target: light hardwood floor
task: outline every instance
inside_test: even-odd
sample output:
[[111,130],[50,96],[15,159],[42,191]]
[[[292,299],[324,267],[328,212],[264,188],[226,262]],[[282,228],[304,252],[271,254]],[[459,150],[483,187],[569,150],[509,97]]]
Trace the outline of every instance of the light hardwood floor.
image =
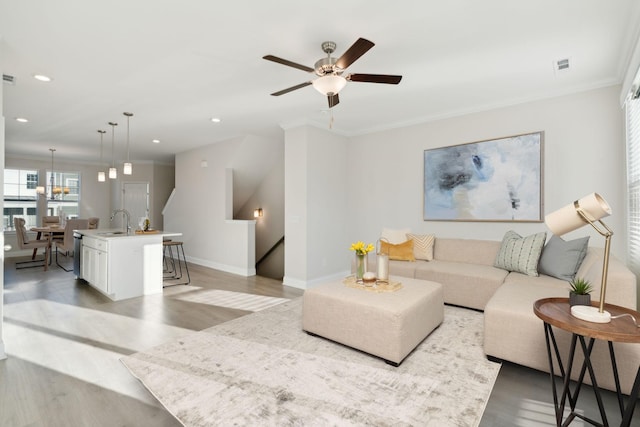
[[[4,338],[8,359],[0,362],[0,427],[37,426],[176,426],[180,425],[124,367],[119,361],[121,357],[227,321],[251,312],[223,306],[191,302],[186,297],[208,290],[220,290],[275,297],[294,298],[302,295],[302,291],[284,286],[277,281],[257,276],[246,278],[190,264],[191,285],[165,288],[163,294],[113,302],[54,265],[47,273],[38,268],[16,270],[11,258],[5,261],[4,293]],[[480,426],[553,426],[549,379],[547,374],[510,364],[504,364]],[[595,400],[589,390],[583,390],[581,398],[591,405],[587,412],[594,413]],[[610,413],[614,413],[617,404],[608,392],[604,399]],[[640,412],[637,411],[633,426],[640,426]],[[609,418],[615,426],[616,416]]]

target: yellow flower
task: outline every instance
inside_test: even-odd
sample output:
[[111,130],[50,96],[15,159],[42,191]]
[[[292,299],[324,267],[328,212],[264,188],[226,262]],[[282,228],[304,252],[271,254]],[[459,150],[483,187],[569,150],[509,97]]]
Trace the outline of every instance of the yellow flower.
[[369,243],[369,244],[365,246],[365,242],[359,241],[351,244],[350,250],[354,251],[359,255],[363,255],[374,250],[375,248],[374,244]]

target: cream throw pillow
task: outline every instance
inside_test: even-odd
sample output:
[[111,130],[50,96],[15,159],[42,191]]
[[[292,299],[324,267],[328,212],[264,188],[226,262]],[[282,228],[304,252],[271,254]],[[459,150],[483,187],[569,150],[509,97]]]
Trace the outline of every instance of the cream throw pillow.
[[381,234],[381,238],[385,238],[389,243],[394,244],[399,244],[404,243],[407,239],[406,234],[411,232],[410,228],[401,229],[395,229],[383,228]]
[[419,235],[411,233],[407,233],[406,236],[407,239],[413,240],[413,248],[414,256],[416,259],[429,261],[433,260],[433,249],[435,238],[434,234],[423,235]]

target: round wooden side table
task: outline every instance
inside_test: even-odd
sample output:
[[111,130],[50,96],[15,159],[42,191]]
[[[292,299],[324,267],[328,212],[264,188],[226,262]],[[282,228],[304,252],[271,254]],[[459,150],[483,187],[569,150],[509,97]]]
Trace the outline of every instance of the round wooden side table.
[[[634,343],[640,344],[640,328],[635,325],[635,321],[640,321],[640,312],[611,304],[605,304],[605,310],[611,313],[612,321],[608,323],[596,323],[584,321],[571,315],[568,298],[548,298],[535,301],[533,311],[544,323],[545,337],[550,370],[557,426],[569,425],[576,416],[594,425],[609,425],[604,408],[600,391],[590,357],[595,340],[607,340],[622,419],[621,426],[629,427],[640,390],[640,366],[639,368],[626,406],[620,387],[613,342]],[[591,379],[602,420],[602,424],[575,412],[577,400],[587,370]],[[566,370],[562,362],[552,326],[572,334]],[[572,392],[569,386],[576,346],[579,341],[584,356],[584,360],[576,386]],[[553,354],[556,355],[560,375],[563,381],[563,390],[559,399],[556,387]],[[563,423],[562,419],[567,398],[572,412]],[[597,301],[591,304],[597,306]]]

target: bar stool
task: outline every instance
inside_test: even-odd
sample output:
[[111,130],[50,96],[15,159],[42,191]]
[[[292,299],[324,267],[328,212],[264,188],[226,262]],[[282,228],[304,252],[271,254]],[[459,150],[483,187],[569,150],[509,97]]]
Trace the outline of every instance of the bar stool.
[[[185,285],[190,283],[190,278],[182,241],[163,240],[163,263],[164,265],[163,278],[170,280],[181,280],[183,276],[182,263],[184,267],[187,277],[186,281],[175,283],[163,284],[163,287],[178,285]],[[175,257],[173,250],[175,246]],[[181,261],[180,253],[182,253],[182,259]]]

